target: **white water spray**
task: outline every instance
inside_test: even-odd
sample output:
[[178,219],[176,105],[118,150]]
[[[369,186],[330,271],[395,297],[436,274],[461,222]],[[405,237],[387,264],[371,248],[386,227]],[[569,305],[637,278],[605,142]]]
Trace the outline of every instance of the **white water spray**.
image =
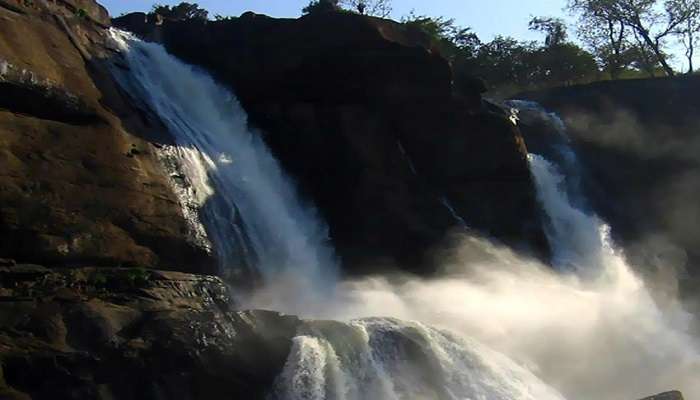
[[309,321],[301,328],[299,336],[295,338],[289,359],[277,383],[274,398],[288,400],[355,400],[374,399],[389,400],[410,399],[547,400],[563,400],[560,394],[540,381],[536,377],[501,354],[496,353],[475,341],[429,327],[417,322],[406,322],[388,318],[368,318],[345,323],[330,321]]
[[325,225],[321,223],[314,210],[300,202],[293,186],[258,134],[248,128],[246,114],[233,94],[216,83],[209,75],[183,63],[167,53],[162,46],[141,41],[130,34],[112,29],[110,36],[128,64],[129,72],[122,73],[115,69],[121,84],[136,98],[146,103],[168,127],[176,143],[165,147],[161,155],[167,163],[176,167],[175,178],[183,182],[179,193],[187,215],[194,211],[205,226],[208,239],[212,242],[225,268],[241,263],[241,253],[246,253],[266,280],[283,275],[302,276],[320,286],[325,282],[335,282],[336,265]]

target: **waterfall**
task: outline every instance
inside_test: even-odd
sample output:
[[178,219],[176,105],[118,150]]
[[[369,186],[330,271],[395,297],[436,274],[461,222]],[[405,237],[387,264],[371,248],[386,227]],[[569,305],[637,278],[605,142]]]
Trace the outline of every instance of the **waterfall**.
[[411,399],[451,400],[464,399],[495,400],[556,400],[563,399],[560,394],[543,383],[533,375],[501,354],[496,353],[475,341],[429,327],[417,322],[406,322],[388,318],[367,318],[345,323],[330,321],[309,321],[300,330],[300,334],[294,340],[290,356],[277,382],[273,398],[283,400],[362,400],[367,399],[388,400]]
[[232,93],[218,84],[206,73],[183,63],[167,53],[161,45],[141,41],[128,33],[112,29],[109,35],[129,68],[114,68],[115,76],[132,97],[143,102],[164,122],[173,138],[173,143],[164,145],[158,154],[169,170],[183,207],[183,213],[191,223],[195,239],[203,243],[210,242],[222,264],[224,271],[242,265],[253,266],[266,280],[284,274],[302,276],[311,281],[328,282],[335,280],[336,264],[328,238],[327,228],[317,216],[315,210],[301,202],[293,185],[259,135],[248,127],[246,114]]
[[[535,153],[528,156],[539,200],[548,218],[547,235],[553,249],[556,270],[467,233],[461,245],[444,262],[442,275],[429,280],[412,277],[371,277],[340,283],[334,300],[325,303],[315,316],[343,321],[310,320],[298,333],[283,372],[277,377],[273,400],[370,399],[557,399],[562,398],[631,399],[676,388],[691,397],[700,395],[700,343],[692,328],[697,321],[676,301],[661,307],[610,239],[610,227],[586,207],[578,187],[580,169],[559,117],[536,108],[561,137],[551,161]],[[369,318],[380,315],[393,318]]]
[[595,273],[605,261],[603,257],[607,256],[615,257],[613,248],[610,243],[609,237],[610,227],[593,214],[589,214],[575,207],[565,189],[566,178],[560,172],[556,165],[548,161],[544,157],[529,153],[528,159],[537,189],[537,196],[545,211],[548,218],[544,228],[553,253],[553,264],[561,270],[574,270],[578,275]]
[[440,200],[442,205],[447,209],[453,218],[461,227],[465,229],[469,229],[469,227],[464,218],[459,215],[450,202],[447,198],[446,196],[442,196]]
[[[119,82],[133,98],[158,115],[172,135],[172,142],[164,143],[158,151],[190,225],[192,240],[213,250],[222,261],[223,272],[245,264],[254,267],[265,279],[265,285],[242,305],[260,307],[260,294],[269,308],[296,313],[307,318],[293,340],[290,354],[270,393],[270,400],[381,399],[543,400],[568,398],[631,399],[670,389],[681,389],[691,397],[700,395],[700,345],[690,329],[693,320],[677,303],[660,310],[644,285],[609,240],[608,226],[584,207],[575,190],[575,153],[568,163],[535,155],[528,157],[540,200],[549,218],[547,234],[563,274],[466,232],[462,243],[443,263],[443,274],[428,280],[409,276],[375,276],[336,283],[336,264],[327,236],[327,230],[312,208],[305,205],[259,135],[248,128],[245,113],[232,93],[214,82],[210,76],[173,58],[159,45],[142,42],[129,34],[112,29],[111,37],[122,58],[113,70]],[[311,292],[334,286],[333,296],[310,300],[296,288],[290,288],[290,276],[311,280]],[[416,170],[401,143],[397,144],[412,171]]]
[[528,160],[537,191],[537,197],[547,216],[545,231],[552,250],[552,261],[555,267],[563,271],[570,271],[580,276],[592,277],[600,271],[611,259],[620,258],[611,242],[609,226],[591,211],[586,209],[587,202],[581,187],[581,174],[582,168],[574,151],[571,147],[565,124],[557,114],[545,110],[537,103],[519,100],[512,100],[506,103],[517,110],[518,119],[536,120],[553,130],[555,136],[551,138],[551,148],[547,155],[552,161],[546,159],[544,155],[528,154]]

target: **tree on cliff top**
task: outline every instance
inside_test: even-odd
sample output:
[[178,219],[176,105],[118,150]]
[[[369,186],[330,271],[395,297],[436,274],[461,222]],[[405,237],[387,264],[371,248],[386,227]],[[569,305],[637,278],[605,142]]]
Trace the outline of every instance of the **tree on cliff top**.
[[680,10],[677,12],[686,12],[688,16],[684,22],[677,27],[675,33],[686,50],[685,55],[688,62],[688,74],[694,71],[693,59],[695,55],[695,48],[696,44],[700,39],[700,0],[669,0],[667,6],[673,9]]
[[531,80],[546,84],[560,84],[569,85],[579,82],[593,81],[599,74],[598,66],[593,55],[572,42],[567,42],[568,34],[566,24],[560,18],[544,17],[534,17],[529,24],[529,29],[545,33],[545,46],[532,51],[530,57],[532,63]]
[[196,3],[183,2],[175,6],[160,5],[158,4],[154,5],[151,13],[159,15],[164,19],[173,21],[190,20],[201,20],[206,21],[208,18],[208,11],[202,8]]
[[361,14],[384,18],[388,18],[392,11],[391,0],[340,0],[340,5],[347,9],[359,12]]
[[303,8],[301,13],[307,14],[345,10],[353,11],[372,16],[386,18],[390,16],[392,9],[390,0],[311,0],[308,5]]
[[459,57],[466,57],[470,58],[475,57],[478,49],[482,44],[477,35],[468,27],[461,27],[456,25],[454,19],[449,19],[442,17],[438,17],[418,16],[412,13],[402,19],[402,23],[410,29],[415,29],[421,31],[429,37],[434,47],[436,47],[445,58],[452,62],[456,61]]
[[533,31],[538,31],[546,34],[545,44],[547,47],[551,47],[561,45],[566,42],[568,35],[566,26],[563,20],[559,18],[547,17],[534,17],[529,23],[529,29]]
[[302,11],[303,14],[311,14],[318,13],[340,11],[339,0],[311,0],[308,5],[303,8]]
[[685,26],[700,18],[695,2],[691,0],[684,1],[679,0],[569,0],[569,9],[579,14],[587,26],[602,25],[607,25],[616,58],[621,56],[620,45],[625,37],[631,37],[627,40],[631,43],[633,34],[638,49],[653,54],[654,62],[660,64],[666,74],[670,76],[674,76],[674,71],[669,62],[669,57],[664,51],[664,47],[668,38],[679,34]]

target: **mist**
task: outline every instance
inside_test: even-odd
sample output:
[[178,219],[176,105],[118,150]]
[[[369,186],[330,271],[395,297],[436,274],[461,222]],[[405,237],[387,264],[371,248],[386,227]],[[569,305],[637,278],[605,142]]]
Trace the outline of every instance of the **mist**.
[[561,274],[533,260],[524,258],[485,239],[463,235],[456,247],[443,256],[443,276],[433,279],[422,279],[405,275],[350,280],[340,283],[333,298],[322,301],[308,297],[293,303],[292,296],[279,296],[290,289],[291,279],[283,279],[254,294],[247,302],[248,307],[269,308],[310,318],[343,320],[379,316],[418,321],[474,339],[510,357],[571,399],[633,399],[672,389],[680,389],[689,398],[700,397],[700,342],[693,317],[676,301],[668,301],[660,308],[641,279],[633,273],[622,255],[616,254],[606,261],[605,268],[597,278],[585,281],[571,274]]
[[[529,160],[540,202],[549,217],[546,232],[553,249],[553,266],[545,265],[486,239],[465,233],[457,234],[448,240],[447,250],[438,255],[439,273],[433,278],[421,278],[404,274],[386,275],[340,282],[331,298],[324,298],[304,283],[303,277],[288,275],[272,281],[244,303],[245,307],[274,309],[308,318],[347,321],[370,317],[389,317],[418,322],[452,332],[485,345],[509,357],[570,399],[634,399],[673,389],[682,390],[689,398],[700,397],[700,344],[697,322],[678,299],[674,276],[670,275],[658,280],[655,288],[648,287],[610,238],[610,227],[595,215],[578,209],[568,195],[565,178],[554,164],[537,155],[530,155]],[[667,273],[674,269],[658,268]]]

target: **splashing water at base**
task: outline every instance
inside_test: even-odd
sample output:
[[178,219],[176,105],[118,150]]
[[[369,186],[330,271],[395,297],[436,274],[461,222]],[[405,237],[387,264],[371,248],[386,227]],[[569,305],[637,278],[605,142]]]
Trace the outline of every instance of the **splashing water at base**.
[[[485,240],[465,236],[462,244],[445,262],[445,276],[434,279],[418,279],[407,276],[369,278],[341,283],[334,301],[321,305],[270,304],[276,285],[269,286],[270,292],[257,294],[268,301],[266,305],[300,313],[304,316],[348,321],[350,326],[362,325],[368,316],[383,316],[415,321],[452,332],[467,341],[453,343],[453,352],[471,352],[495,363],[499,362],[493,351],[481,354],[481,350],[487,346],[515,360],[528,375],[494,375],[492,380],[508,387],[514,380],[538,386],[543,384],[537,379],[530,380],[530,372],[571,399],[633,399],[672,389],[681,389],[689,399],[700,395],[700,344],[692,329],[692,318],[677,303],[660,310],[644,285],[621,259],[612,260],[595,280],[584,280],[572,274],[562,275],[535,261],[523,259],[508,249],[497,247]],[[287,386],[288,399],[324,399],[329,391],[337,391],[338,374],[350,387],[363,381],[356,370],[340,362],[340,369],[330,374],[327,367],[309,365],[318,362],[328,364],[337,357],[357,357],[368,352],[363,345],[349,341],[349,328],[329,338],[327,333],[301,333],[297,340],[313,340],[325,346],[320,356],[302,361],[293,361],[302,355],[291,353],[285,375],[316,368],[327,372],[315,376],[314,387],[323,388],[325,396],[299,395],[310,390],[306,385]],[[370,375],[378,375],[385,368],[423,369],[424,358],[411,359],[406,355],[387,360],[388,366],[369,365]],[[446,394],[424,397],[439,399],[478,398],[470,388],[459,386],[452,397]],[[401,322],[387,326],[387,334],[415,344],[403,329],[393,329]],[[438,344],[430,343],[418,350],[401,350],[411,355],[432,353]],[[468,367],[460,366],[453,374],[474,374],[473,370],[482,370],[478,363]],[[382,349],[378,344],[369,354],[383,354],[396,350],[395,344]],[[403,379],[399,372],[386,378],[392,386]],[[388,399],[403,398],[390,391],[387,396],[365,398]],[[517,399],[531,398],[516,391],[508,398]],[[341,356],[340,348],[345,348],[349,355]],[[435,369],[435,374],[442,375],[445,371]],[[431,390],[438,386],[425,384]],[[473,343],[485,345],[474,348]]]
[[417,322],[406,322],[388,318],[368,318],[345,323],[330,321],[310,321],[303,326],[299,336],[294,339],[292,350],[284,370],[276,382],[275,399],[303,400],[422,399],[460,399],[507,400],[513,399],[564,400],[561,396],[530,373],[507,358],[486,348],[477,342],[429,327]]
[[[420,279],[410,276],[377,277],[345,282],[339,286],[334,301],[323,304],[280,304],[275,302],[275,293],[284,283],[273,284],[252,299],[252,303],[282,309],[311,317],[349,321],[349,327],[364,326],[367,317],[382,316],[416,321],[459,334],[466,342],[453,342],[453,353],[467,353],[498,363],[498,354],[473,343],[481,343],[515,360],[527,374],[488,375],[486,382],[498,382],[510,399],[526,399],[530,396],[509,386],[515,382],[536,386],[543,385],[530,372],[571,399],[634,399],[673,389],[681,389],[689,399],[700,396],[700,344],[695,320],[676,301],[659,308],[648,289],[610,243],[608,227],[599,219],[572,206],[562,185],[562,177],[555,166],[538,156],[530,155],[530,161],[540,199],[551,220],[549,236],[564,272],[559,272],[479,238],[466,236],[454,251],[445,255],[443,276],[433,279]],[[458,386],[452,392],[445,380],[446,372],[427,362],[441,346],[434,338],[417,341],[408,333],[413,325],[390,320],[385,331],[399,341],[412,343],[418,351],[391,344],[381,351],[380,346],[368,350],[361,340],[348,345],[346,335],[330,335],[325,331],[312,330],[299,336],[282,378],[288,399],[361,398],[369,394],[353,392],[355,386],[373,388],[369,398],[385,399],[408,398],[452,399],[465,398],[500,398],[487,387]],[[368,364],[370,376],[383,378],[368,383],[347,358],[388,353],[399,348],[402,356],[385,358],[386,362]],[[453,374],[471,374],[484,371],[479,363],[459,366]],[[429,370],[441,377],[443,385],[415,378],[415,369],[421,377]],[[291,377],[313,375],[314,390]],[[419,387],[397,389],[407,379]],[[387,375],[387,369],[403,371],[404,366],[408,371]],[[353,348],[349,356],[337,349]],[[423,393],[426,397],[405,395],[412,392]],[[345,398],[334,393],[356,393]]]

